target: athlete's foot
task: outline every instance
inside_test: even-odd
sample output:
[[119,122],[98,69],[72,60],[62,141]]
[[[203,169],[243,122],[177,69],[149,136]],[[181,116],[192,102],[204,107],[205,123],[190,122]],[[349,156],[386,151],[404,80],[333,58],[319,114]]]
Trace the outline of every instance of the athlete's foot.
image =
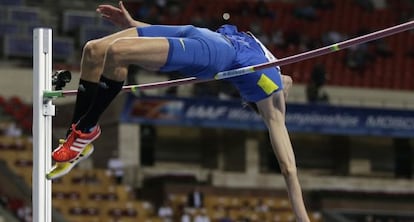
[[[92,154],[94,150],[94,146],[92,144],[88,144],[79,156],[73,160],[68,162],[59,162],[55,163],[51,170],[46,174],[46,178],[50,180],[56,179],[61,177],[67,174],[80,162],[87,158]],[[60,143],[64,143],[64,139],[60,140],[59,139]]]
[[287,101],[288,95],[288,93],[293,84],[293,81],[291,77],[286,75],[282,75],[283,89],[283,93],[285,101]]
[[88,133],[84,133],[79,130],[76,130],[76,125],[72,123],[72,131],[63,143],[59,145],[59,147],[52,152],[52,157],[54,161],[59,162],[69,162],[77,159],[88,144],[91,144],[94,140],[98,138],[101,133],[100,127],[98,125],[93,128],[92,132]]

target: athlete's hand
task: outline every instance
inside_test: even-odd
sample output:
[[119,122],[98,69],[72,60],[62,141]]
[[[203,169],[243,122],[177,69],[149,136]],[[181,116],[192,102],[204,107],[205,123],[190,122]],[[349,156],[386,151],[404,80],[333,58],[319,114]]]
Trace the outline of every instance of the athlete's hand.
[[108,20],[114,24],[115,25],[122,28],[128,28],[134,26],[135,21],[131,16],[124,6],[122,1],[120,1],[119,4],[119,8],[115,7],[111,5],[99,5],[97,9],[96,10],[103,18]]

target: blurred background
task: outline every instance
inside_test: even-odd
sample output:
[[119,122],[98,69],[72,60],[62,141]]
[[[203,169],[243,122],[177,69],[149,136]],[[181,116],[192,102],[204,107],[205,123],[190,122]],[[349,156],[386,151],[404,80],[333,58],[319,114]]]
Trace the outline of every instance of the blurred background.
[[[95,143],[95,153],[66,176],[53,182],[53,221],[83,222],[174,221],[209,221],[222,222],[255,221],[263,222],[295,221],[288,199],[283,178],[268,140],[268,134],[258,115],[243,106],[236,91],[224,81],[143,91],[137,94],[121,93],[106,112],[100,122],[104,133]],[[414,79],[412,71],[414,64],[414,29],[337,52],[281,67],[283,73],[292,77],[295,83],[288,96],[286,122],[292,141],[307,209],[313,222],[346,222],[403,222],[414,221],[413,141],[414,133]],[[32,129],[33,27],[51,27],[53,31],[53,70],[66,69],[72,71],[72,80],[64,89],[76,89],[79,78],[79,64],[82,47],[89,40],[120,30],[101,18],[94,10],[100,4],[118,5],[116,1],[80,0],[0,0],[0,215],[0,221],[31,221]],[[134,18],[153,24],[192,24],[213,29],[227,23],[234,24],[244,31],[250,30],[279,58],[287,57],[412,20],[414,16],[414,0],[236,0],[125,0],[125,5]],[[64,136],[72,114],[74,97],[55,100],[57,114],[53,119],[53,146]],[[130,65],[127,84],[138,84],[179,78],[178,73],[152,73]]]

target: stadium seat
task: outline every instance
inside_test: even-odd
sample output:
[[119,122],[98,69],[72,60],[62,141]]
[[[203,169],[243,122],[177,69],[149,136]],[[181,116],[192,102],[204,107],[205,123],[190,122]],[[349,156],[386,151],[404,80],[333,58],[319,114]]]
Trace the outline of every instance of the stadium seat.
[[83,187],[79,187],[75,188],[73,186],[69,186],[62,184],[53,184],[52,189],[52,194],[53,200],[57,199],[59,200],[60,199],[70,201],[82,201],[87,198],[83,198],[83,192],[82,194]]
[[107,29],[111,29],[114,33],[117,30],[121,29],[120,28],[116,26],[111,22],[105,19],[99,19],[98,22],[98,27],[106,28]]
[[295,221],[293,213],[290,211],[280,211],[278,212],[272,212],[270,215],[272,221],[279,222],[291,222]]
[[102,206],[103,212],[102,216],[105,216],[109,218],[118,218],[116,219],[123,218],[132,218],[137,219],[139,216],[140,212],[135,208],[126,206],[125,203],[119,202],[105,202]]
[[155,214],[155,210],[153,205],[148,201],[141,200],[137,200],[135,201],[129,201],[125,204],[127,205],[132,204],[134,205],[137,210],[138,208],[139,215],[137,216],[142,217],[149,217]]
[[185,205],[187,201],[187,198],[185,194],[177,194],[173,193],[175,194],[168,194],[168,198],[172,205],[177,206],[181,205]]
[[4,40],[3,55],[6,57],[11,57],[28,58],[32,58],[33,54],[33,40],[31,36],[11,35],[8,34],[4,36]]
[[12,6],[7,8],[7,17],[9,21],[13,21],[31,23],[39,23],[41,22],[40,15],[43,13],[41,9],[36,7],[22,6]]
[[20,6],[24,5],[24,2],[26,1],[22,0],[0,0],[0,5],[5,6]]
[[79,201],[73,201],[58,199],[52,199],[52,203],[53,207],[59,208],[59,210],[65,217],[74,216],[79,216],[83,214],[83,210],[82,207],[83,203]]
[[73,38],[63,37],[57,37],[53,39],[53,56],[55,60],[59,60],[64,61],[69,59],[73,57],[75,53],[75,43]]
[[109,175],[109,172],[105,169],[93,169],[93,174],[95,174],[100,183],[107,186],[114,183],[112,179]]
[[20,26],[18,22],[14,21],[0,21],[0,37],[5,35],[8,34],[16,34],[20,32]]
[[102,27],[94,25],[84,25],[80,27],[79,43],[82,47],[87,41],[94,39],[97,39],[108,35],[114,33],[114,31],[115,29],[107,27]]
[[100,186],[96,186],[96,184],[84,185],[86,186],[85,190],[87,195],[87,199],[89,200],[107,202],[113,202],[126,201],[125,198],[126,198],[126,194],[119,194],[125,199],[121,200],[121,199],[118,195],[122,190],[122,188],[117,188],[117,186],[113,185],[103,184],[98,182],[96,183]]
[[17,160],[17,156],[15,151],[11,150],[1,150],[0,153],[1,154],[0,158],[6,162],[8,167],[14,171],[15,170],[15,166],[14,162]]
[[131,188],[130,186],[122,185],[117,185],[115,186],[110,186],[112,187],[109,189],[113,189],[113,192],[115,192],[119,201],[126,201],[131,200]]
[[62,26],[63,30],[65,33],[77,31],[83,26],[89,25],[92,26],[97,24],[97,15],[95,12],[91,11],[68,10],[67,10],[63,12],[63,22]]
[[55,210],[64,217],[68,216],[67,215],[64,211],[65,210],[64,206],[64,202],[62,200],[58,200],[54,199],[53,201],[52,199],[52,206],[54,210]]
[[205,206],[208,208],[213,208],[218,206],[222,206],[225,207],[230,205],[230,199],[226,197],[210,195],[206,197],[205,198]]
[[[164,221],[160,218],[156,217],[148,217],[150,218],[146,218],[142,221],[147,222],[160,222]],[[125,222],[129,222],[127,221],[122,221]]]
[[291,207],[288,199],[287,198],[283,198],[273,197],[271,198],[264,198],[264,203],[272,209],[275,210],[281,210],[290,209]]

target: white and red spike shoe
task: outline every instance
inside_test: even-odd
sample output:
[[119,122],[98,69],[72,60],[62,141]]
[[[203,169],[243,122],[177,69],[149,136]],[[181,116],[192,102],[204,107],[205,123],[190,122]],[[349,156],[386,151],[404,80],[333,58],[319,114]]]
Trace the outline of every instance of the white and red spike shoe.
[[93,131],[89,133],[83,133],[79,130],[76,130],[76,125],[72,123],[72,131],[66,139],[64,143],[59,145],[59,147],[52,152],[52,157],[54,161],[59,162],[69,162],[74,160],[79,157],[88,144],[90,144],[96,139],[100,136],[101,132],[99,125],[93,128]]
[[[94,150],[94,146],[92,144],[88,144],[80,154],[78,157],[71,161],[67,162],[56,162],[49,172],[46,174],[46,178],[50,180],[56,179],[61,177],[69,173],[78,163],[87,158],[92,154]],[[58,142],[62,145],[65,141],[66,140],[62,139]]]

